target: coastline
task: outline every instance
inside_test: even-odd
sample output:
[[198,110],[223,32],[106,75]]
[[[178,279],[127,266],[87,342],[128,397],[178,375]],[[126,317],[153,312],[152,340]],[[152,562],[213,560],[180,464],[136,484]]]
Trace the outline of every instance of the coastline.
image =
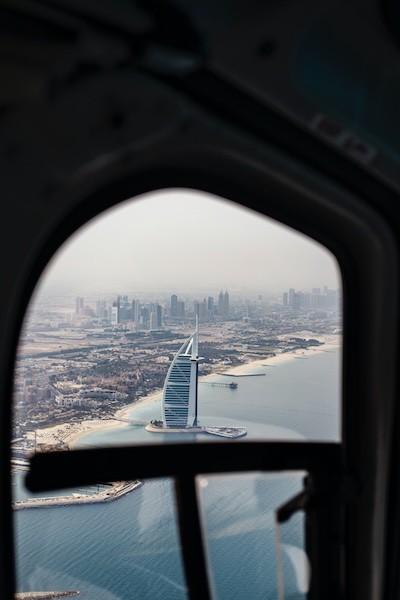
[[[310,348],[293,350],[293,351],[280,353],[273,356],[258,359],[242,364],[231,367],[226,365],[216,366],[214,372],[203,376],[199,376],[199,382],[205,381],[221,374],[228,375],[232,374],[237,376],[247,374],[252,370],[261,366],[269,366],[273,367],[293,359],[305,359],[315,354],[328,351],[333,351],[341,347],[341,335],[337,334],[331,334],[323,336],[316,336],[315,339],[321,338],[325,340],[321,346],[315,346]],[[67,435],[65,429],[68,425],[55,426],[62,431],[64,442],[69,445],[75,444],[81,438],[90,433],[98,432],[109,429],[119,429],[129,426],[129,423],[118,422],[118,419],[124,419],[129,418],[132,410],[150,403],[162,395],[162,388],[116,411],[113,417],[106,420],[85,421],[79,424],[79,428]],[[292,334],[284,337],[292,337],[297,334]],[[304,332],[300,332],[299,335],[304,335]],[[306,336],[310,336],[309,331]]]
[[340,336],[334,335],[328,337],[337,339],[328,339],[323,345],[304,349],[300,349],[289,352],[280,353],[270,357],[261,359],[257,359],[253,361],[227,369],[224,373],[226,375],[232,374],[233,375],[243,375],[248,373],[251,369],[263,366],[275,366],[296,358],[303,358],[305,359],[315,354],[328,351],[333,351],[342,346],[339,342]]

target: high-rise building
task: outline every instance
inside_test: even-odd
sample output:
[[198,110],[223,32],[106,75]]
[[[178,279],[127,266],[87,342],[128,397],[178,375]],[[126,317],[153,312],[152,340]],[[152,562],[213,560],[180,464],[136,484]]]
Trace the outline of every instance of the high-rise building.
[[214,301],[213,297],[208,297],[207,306],[207,316],[208,320],[212,320],[214,316]]
[[170,315],[171,313],[171,317],[177,317],[177,309],[178,301],[177,294],[176,296],[175,294],[171,296],[171,310]]
[[207,302],[205,298],[204,298],[202,302],[194,301],[193,306],[193,311],[194,313],[199,319],[200,320],[204,321],[206,319],[207,315]]
[[197,425],[198,402],[197,392],[198,386],[198,363],[201,360],[198,355],[198,327],[196,322],[196,330],[181,347],[173,360],[166,377],[163,392],[162,406],[163,426],[170,428],[179,428],[192,427]]
[[182,300],[178,300],[177,307],[177,316],[180,317],[184,317],[185,315],[185,302]]
[[218,311],[222,318],[227,318],[229,315],[229,294],[226,289],[225,295],[222,291],[221,291],[219,295],[218,306]]
[[107,307],[106,302],[105,300],[101,300],[96,302],[96,315],[98,318],[106,320],[108,315],[107,314]]
[[157,304],[156,307],[156,328],[159,329],[162,327],[162,309],[161,305]]
[[283,305],[288,305],[288,294],[289,293],[285,292],[283,294]]
[[225,317],[228,317],[229,315],[229,294],[227,290],[224,295],[224,311]]
[[295,293],[293,299],[293,308],[295,309],[299,309],[300,307],[300,300],[301,298],[300,293]]
[[293,308],[294,306],[294,304],[295,290],[292,288],[289,289],[288,298],[288,302],[289,306]]
[[112,305],[111,312],[111,324],[116,325],[120,322],[120,308],[117,302],[114,301]]
[[148,308],[144,306],[142,307],[141,308],[141,315],[140,320],[143,325],[143,326],[148,327],[150,319],[150,313]]
[[224,295],[222,291],[221,289],[221,291],[218,298],[218,313],[220,317],[223,317],[224,315]]
[[219,314],[221,318],[227,318],[229,315],[229,294],[227,290],[226,290],[225,294],[224,294],[221,289],[218,300],[218,314]]
[[132,319],[135,323],[139,323],[140,319],[140,311],[141,309],[140,304],[138,300],[133,300],[132,303]]
[[153,310],[150,314],[150,328],[151,330],[159,328],[157,326],[157,313],[154,311]]
[[77,297],[76,300],[76,309],[75,311],[77,315],[83,314],[84,308],[84,298],[82,297]]

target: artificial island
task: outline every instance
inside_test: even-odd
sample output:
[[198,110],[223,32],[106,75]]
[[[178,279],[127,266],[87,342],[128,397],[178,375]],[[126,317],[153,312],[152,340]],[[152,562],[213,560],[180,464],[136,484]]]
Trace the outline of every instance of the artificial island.
[[203,433],[228,438],[237,438],[246,435],[247,431],[245,427],[219,426],[201,426],[198,420],[198,366],[202,359],[198,353],[198,343],[199,339],[198,320],[196,315],[196,330],[183,344],[175,356],[169,368],[164,384],[162,402],[162,420],[153,420],[144,428],[148,431],[156,433]]

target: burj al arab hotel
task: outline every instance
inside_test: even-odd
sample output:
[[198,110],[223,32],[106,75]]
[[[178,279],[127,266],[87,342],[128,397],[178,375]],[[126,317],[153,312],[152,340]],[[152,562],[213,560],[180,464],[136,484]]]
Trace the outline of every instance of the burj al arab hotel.
[[153,420],[145,427],[146,431],[168,433],[184,432],[189,433],[206,433],[228,438],[236,438],[246,435],[246,427],[220,426],[200,426],[197,421],[198,417],[198,365],[202,358],[198,356],[198,342],[199,336],[198,321],[196,317],[196,330],[185,342],[177,352],[169,368],[163,389],[162,404],[162,421]]
[[198,363],[202,360],[198,355],[198,322],[196,318],[196,330],[186,341],[180,348],[172,362],[168,371],[163,390],[162,407],[163,428],[180,428],[197,427],[198,403]]

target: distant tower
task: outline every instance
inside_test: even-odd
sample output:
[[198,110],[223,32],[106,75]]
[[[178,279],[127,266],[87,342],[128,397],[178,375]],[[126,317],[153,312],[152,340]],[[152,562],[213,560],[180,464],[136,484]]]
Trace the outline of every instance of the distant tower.
[[141,309],[140,304],[138,300],[133,300],[132,303],[132,319],[135,323],[139,323],[140,319],[140,311]]
[[208,297],[207,304],[207,316],[208,320],[212,320],[214,316],[214,301],[213,297]]
[[224,295],[221,289],[218,300],[218,313],[220,317],[223,317],[224,315]]
[[198,401],[198,363],[201,360],[198,355],[198,320],[196,317],[196,330],[181,347],[174,358],[168,371],[164,386],[162,402],[163,426],[171,428],[178,427],[176,428],[197,427]]
[[120,307],[117,302],[114,301],[111,310],[111,322],[113,325],[117,325],[120,321]]
[[176,296],[175,294],[171,296],[171,317],[177,317],[178,315],[178,301],[177,294]]
[[156,307],[156,327],[159,329],[163,328],[162,327],[162,309],[161,305],[157,304]]
[[293,308],[294,306],[295,291],[292,287],[291,289],[290,287],[288,297],[288,302],[289,306]]
[[177,307],[177,316],[180,317],[184,317],[185,315],[185,302],[182,300],[178,300]]
[[150,313],[150,329],[152,330],[157,329],[157,313],[154,311]]
[[76,314],[83,314],[84,308],[84,298],[82,297],[77,297],[76,300],[76,311],[75,309]]
[[224,295],[224,313],[225,317],[228,317],[229,315],[229,294],[227,290],[226,291]]

